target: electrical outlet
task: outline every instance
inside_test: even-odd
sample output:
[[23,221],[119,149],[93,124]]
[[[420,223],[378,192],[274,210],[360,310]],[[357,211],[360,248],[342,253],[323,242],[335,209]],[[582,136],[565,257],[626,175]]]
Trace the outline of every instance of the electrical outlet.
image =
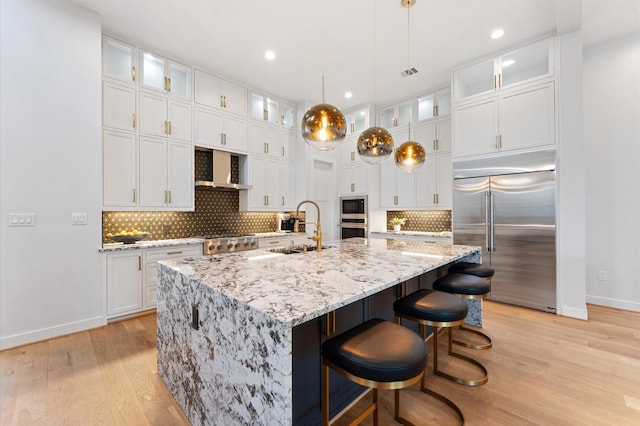
[[601,281],[606,281],[608,280],[608,276],[607,271],[601,270],[599,271],[598,272],[598,280]]
[[79,213],[71,213],[71,224],[74,225],[86,225],[87,223],[87,213],[81,212],[77,212]]

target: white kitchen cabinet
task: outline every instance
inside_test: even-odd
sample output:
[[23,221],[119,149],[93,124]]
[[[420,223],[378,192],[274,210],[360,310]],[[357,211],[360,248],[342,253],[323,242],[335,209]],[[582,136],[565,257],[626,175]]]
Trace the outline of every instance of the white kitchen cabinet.
[[159,91],[170,96],[188,100],[192,100],[192,71],[191,67],[175,62],[161,56],[145,51],[141,51],[141,65],[142,65],[140,82],[141,86]]
[[451,89],[449,87],[418,97],[418,121],[426,120],[430,120],[434,118],[445,117],[451,115]]
[[369,128],[369,108],[368,106],[349,111],[345,113],[345,117],[347,124],[347,136],[351,135],[355,135],[356,139],[365,129]]
[[136,131],[137,124],[136,105],[136,91],[134,87],[119,84],[108,81],[103,81],[103,103],[102,107],[103,115],[103,127],[129,131]]
[[279,193],[280,203],[279,210],[293,210],[296,208],[295,197],[296,184],[295,177],[295,167],[293,163],[281,162],[279,168],[280,177],[279,178],[279,185],[280,195]]
[[412,132],[414,136],[415,141],[421,144],[425,150],[427,157],[434,155],[441,152],[447,152],[451,151],[451,118],[444,118],[436,120],[419,123]]
[[247,118],[247,104],[248,90],[244,87],[239,86],[198,70],[195,70],[195,81],[194,98],[195,102],[207,106],[218,109]]
[[132,84],[136,81],[137,75],[137,68],[136,64],[137,50],[134,46],[108,36],[103,35],[102,42],[102,73],[104,76],[116,79]]
[[498,96],[483,99],[476,102],[462,104],[454,108],[454,158],[472,157],[519,150],[543,149],[555,146],[555,91],[553,82],[504,91]]
[[284,233],[283,235],[279,235],[264,237],[263,236],[259,237],[259,248],[261,249],[280,248],[306,244],[315,245],[315,242],[309,239],[309,236],[305,233]]
[[143,300],[142,281],[143,277],[142,262],[142,251],[136,251],[134,252],[127,252],[111,253],[106,255],[107,311],[108,318],[134,313],[143,309]]
[[281,142],[282,144],[281,129],[278,127],[257,122],[252,122],[250,127],[249,148],[249,152],[253,154],[264,155],[268,157],[278,158],[282,157]]
[[296,134],[293,130],[283,129],[282,130],[280,135],[281,139],[281,145],[280,149],[281,155],[281,159],[287,161],[293,161],[295,158]]
[[450,209],[452,206],[452,160],[450,152],[426,157],[425,165],[416,171],[416,208],[442,209]]
[[415,173],[405,173],[396,167],[394,160],[383,162],[380,166],[380,173],[381,177],[380,188],[380,200],[382,208],[411,208],[415,207]]
[[550,77],[554,74],[554,65],[553,61],[554,51],[554,38],[547,38],[493,58],[485,60],[454,70],[453,75],[453,87],[454,101],[458,102],[470,98],[488,94],[539,79]]
[[193,210],[194,206],[193,197],[194,188],[193,167],[193,145],[174,141],[141,136],[139,146],[140,169],[139,176],[140,199],[139,206],[146,208],[168,210]]
[[398,104],[389,106],[382,108],[379,117],[380,126],[386,129],[391,129],[404,126],[410,123],[413,118],[412,113],[412,101],[408,101]]
[[172,260],[193,256],[197,256],[202,255],[203,250],[201,245],[186,245],[182,246],[174,246],[165,248],[149,249],[144,249],[144,269],[143,292],[143,310],[156,308],[157,304],[156,294],[157,290],[157,273],[158,267],[157,265],[159,261]]
[[281,161],[263,156],[250,155],[249,160],[249,181],[254,188],[240,192],[240,210],[271,211],[277,211],[281,209],[280,188],[280,170]]
[[358,153],[357,148],[357,141],[359,136],[348,136],[340,145],[340,153],[341,165],[344,166],[350,165],[363,164],[364,162]]
[[290,131],[294,131],[296,127],[295,119],[296,115],[294,106],[280,101],[280,123],[283,129]]
[[281,124],[279,101],[266,95],[253,91],[251,93],[251,116],[252,120],[263,121],[270,124],[279,125]]
[[195,145],[205,147],[227,151],[241,153],[246,153],[248,148],[248,126],[247,119],[227,114],[221,111],[211,108],[195,107]]
[[368,194],[368,165],[365,163],[359,163],[359,164],[344,166],[341,167],[340,187],[340,195],[345,195]]
[[136,135],[134,134],[105,130],[103,133],[103,208],[106,210],[124,208],[131,208],[137,206],[137,184],[138,168]]
[[140,90],[139,97],[140,110],[139,127],[141,133],[155,136],[168,137],[179,140],[186,141],[192,141],[192,114],[191,105],[167,99],[167,97],[146,92]]

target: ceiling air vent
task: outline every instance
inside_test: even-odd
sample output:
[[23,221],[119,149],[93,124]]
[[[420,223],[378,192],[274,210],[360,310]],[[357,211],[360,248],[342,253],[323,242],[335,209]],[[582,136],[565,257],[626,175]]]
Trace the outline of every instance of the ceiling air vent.
[[410,68],[401,72],[401,75],[405,77],[408,77],[417,73],[419,71],[414,67]]

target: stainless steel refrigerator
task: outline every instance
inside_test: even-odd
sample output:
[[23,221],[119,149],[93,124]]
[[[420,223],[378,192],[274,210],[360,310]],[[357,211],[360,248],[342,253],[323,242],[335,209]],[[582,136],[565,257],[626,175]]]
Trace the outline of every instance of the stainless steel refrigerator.
[[[455,244],[483,246],[483,264],[492,266],[495,270],[490,297],[488,299],[554,313],[556,309],[555,189],[555,170],[530,171],[531,167],[475,167],[457,170],[454,174],[452,224]],[[540,167],[547,168],[555,167],[552,162]],[[487,174],[483,176],[468,177],[480,174]]]

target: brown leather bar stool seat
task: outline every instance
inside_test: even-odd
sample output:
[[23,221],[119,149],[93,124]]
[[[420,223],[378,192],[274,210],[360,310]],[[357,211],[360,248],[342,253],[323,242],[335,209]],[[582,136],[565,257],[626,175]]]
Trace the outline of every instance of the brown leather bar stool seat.
[[400,416],[400,403],[399,390],[410,386],[418,382],[424,374],[427,361],[427,349],[420,337],[406,328],[392,322],[379,319],[371,319],[343,333],[329,339],[322,344],[322,425],[329,425],[329,368],[333,369],[353,382],[373,389],[373,402],[350,424],[358,424],[373,412],[373,425],[378,425],[378,389],[395,390],[395,402],[394,417],[396,421],[406,425],[414,425]]
[[[483,299],[487,297],[491,290],[491,279],[494,274],[494,269],[489,267],[484,267],[480,264],[460,262],[451,266],[448,274],[440,278],[433,283],[433,289],[454,294],[464,299]],[[451,340],[455,344],[460,345],[471,349],[482,350],[490,349],[493,345],[491,337],[480,331],[461,325],[458,329],[462,331],[472,333],[484,339],[487,343],[483,344],[474,344],[455,339]],[[467,271],[465,272],[452,272],[452,270]]]
[[[394,309],[396,316],[396,322],[400,323],[402,317],[419,323],[421,337],[426,340],[426,326],[433,327],[434,362],[433,369],[434,373],[460,384],[471,386],[480,386],[488,381],[487,371],[483,365],[474,359],[462,354],[454,352],[452,348],[452,328],[461,325],[465,320],[469,308],[465,301],[454,295],[445,292],[428,289],[421,289],[409,295],[401,298],[394,302]],[[439,370],[438,365],[438,332],[444,328],[448,328],[448,355],[465,361],[472,364],[482,371],[483,377],[479,379],[469,379],[461,378]],[[428,391],[424,385],[424,378],[421,383],[423,391]],[[453,406],[459,413],[457,406]]]

